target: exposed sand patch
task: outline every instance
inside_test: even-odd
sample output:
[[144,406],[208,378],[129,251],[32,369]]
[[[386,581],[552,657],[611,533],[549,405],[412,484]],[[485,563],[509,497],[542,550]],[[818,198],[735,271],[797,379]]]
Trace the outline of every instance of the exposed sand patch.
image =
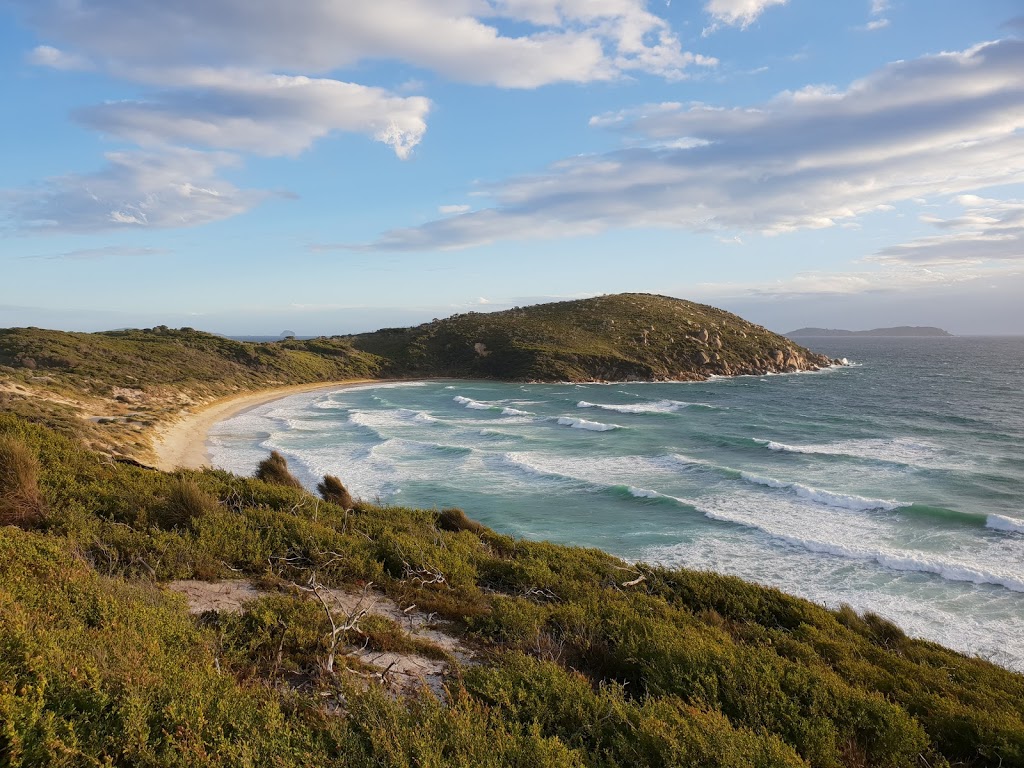
[[[442,649],[461,664],[473,664],[474,652],[459,639],[434,625],[431,617],[411,607],[404,610],[390,598],[373,591],[350,591],[321,588],[320,592],[336,616],[336,620],[355,617],[363,611],[367,615],[381,616],[393,620],[409,638],[427,641]],[[438,696],[442,696],[444,680],[451,670],[448,662],[413,653],[371,650],[364,647],[352,646],[338,651],[376,670],[383,682],[402,690],[411,691],[425,684]],[[198,614],[211,610],[221,612],[242,613],[245,603],[268,593],[260,590],[246,580],[211,582],[183,580],[169,583],[167,588],[185,596],[191,613]]]
[[296,394],[314,391],[335,391],[349,386],[378,381],[370,379],[358,379],[326,384],[320,383],[287,386],[229,397],[199,406],[197,410],[186,412],[174,423],[156,427],[153,438],[153,449],[157,458],[156,467],[164,471],[172,471],[179,468],[196,469],[212,464],[206,445],[208,432],[217,423],[252,408]]

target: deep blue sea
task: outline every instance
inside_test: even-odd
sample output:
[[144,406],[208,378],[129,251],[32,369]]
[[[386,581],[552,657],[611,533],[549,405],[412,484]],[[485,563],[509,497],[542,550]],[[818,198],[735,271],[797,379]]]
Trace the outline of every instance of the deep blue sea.
[[704,383],[581,385],[529,385],[458,381],[381,384],[295,396],[250,410],[216,426],[209,439],[215,465],[248,475],[271,448],[285,453],[295,473],[311,488],[325,472],[339,476],[358,497],[423,508],[457,506],[490,527],[522,537],[598,547],[627,559],[718,571],[768,584],[834,608],[844,603],[891,618],[909,632],[1024,672],[1024,338],[957,337],[909,339],[860,338],[801,340],[814,350],[849,359],[851,365],[817,373],[715,379]]

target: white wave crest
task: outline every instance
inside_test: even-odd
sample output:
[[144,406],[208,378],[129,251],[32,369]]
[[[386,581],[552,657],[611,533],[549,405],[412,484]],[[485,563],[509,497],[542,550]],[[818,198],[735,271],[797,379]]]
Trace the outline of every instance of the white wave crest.
[[533,415],[529,412],[509,407],[506,407],[501,410],[502,415],[509,416],[528,416]]
[[1024,533],[1024,520],[1020,520],[996,514],[991,514],[987,516],[986,527],[995,530],[1013,533]]
[[577,405],[578,408],[593,408],[627,414],[648,414],[671,413],[693,406],[709,408],[715,407],[704,403],[694,403],[672,400],[663,400],[632,404],[613,404],[593,403],[581,400]]
[[932,574],[947,580],[999,586],[1015,592],[1024,592],[1024,579],[1016,575],[1001,573],[904,550],[893,550],[885,548],[872,549],[850,545],[827,539],[811,539],[778,527],[778,523],[767,519],[752,519],[740,512],[736,512],[725,506],[719,509],[711,509],[695,503],[693,507],[710,519],[739,525],[761,531],[775,539],[817,554],[822,554],[875,563],[891,570]]
[[781,539],[814,552],[861,560],[873,561],[892,570],[916,572],[938,575],[946,580],[1000,586],[1015,592],[1024,592],[1024,580],[956,563],[951,563],[905,551],[874,551],[851,547],[833,542],[821,542],[790,536],[776,536]]
[[601,432],[619,429],[619,425],[608,424],[569,417],[560,417],[557,421],[558,425],[567,426],[576,429]]
[[786,482],[772,478],[764,477],[745,472],[740,472],[742,479],[750,483],[777,489],[785,489],[793,492],[798,496],[827,506],[840,508],[856,511],[865,511],[877,509],[882,509],[890,511],[910,505],[895,500],[873,499],[851,494],[845,494],[819,489],[794,482]]
[[409,382],[398,382],[374,383],[359,385],[339,387],[336,391],[330,394],[346,392],[362,391],[380,389],[395,389],[406,388],[423,387],[427,386],[427,382],[419,381],[413,381]]
[[469,409],[478,410],[489,410],[495,407],[490,404],[477,401],[461,396],[456,396],[452,399],[457,403],[460,404]]
[[438,423],[438,419],[424,412],[402,408],[396,411],[397,415],[405,419],[420,423]]
[[665,495],[653,490],[634,487],[630,486],[628,490],[631,495],[637,498],[663,498]]
[[962,466],[962,462],[953,462],[939,447],[925,443],[906,439],[865,439],[843,440],[832,443],[795,445],[771,440],[753,439],[769,450],[783,453],[840,456],[929,468],[952,468]]

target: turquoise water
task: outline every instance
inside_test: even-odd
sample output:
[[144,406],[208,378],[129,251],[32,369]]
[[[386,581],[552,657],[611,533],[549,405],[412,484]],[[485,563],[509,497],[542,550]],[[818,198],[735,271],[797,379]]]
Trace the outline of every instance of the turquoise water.
[[497,530],[528,538],[599,547],[628,559],[715,570],[755,580],[833,607],[845,603],[889,617],[909,632],[1024,671],[1024,396],[1024,338],[955,338],[947,339],[820,339],[809,346],[854,364],[818,373],[713,380],[702,384],[526,385],[453,380],[377,385],[295,396],[253,409],[216,426],[209,439],[215,464],[247,475],[272,447],[285,454],[295,472],[310,488],[325,472],[339,476],[358,497],[411,506],[457,506]]

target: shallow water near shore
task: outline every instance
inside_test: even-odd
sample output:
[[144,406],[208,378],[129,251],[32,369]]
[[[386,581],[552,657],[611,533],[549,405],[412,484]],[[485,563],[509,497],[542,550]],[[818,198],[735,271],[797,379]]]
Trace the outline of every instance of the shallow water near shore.
[[1024,672],[1024,395],[1024,338],[807,339],[813,350],[852,360],[854,365],[815,373],[727,379],[685,384],[528,385],[467,381],[401,382],[298,395],[255,408],[217,425],[210,433],[210,453],[216,465],[248,475],[271,448],[283,452],[295,473],[310,489],[325,472],[339,476],[357,496],[413,507],[459,507],[490,527],[519,536],[601,548],[624,558],[732,573],[837,608],[842,602],[889,617],[909,632]]

